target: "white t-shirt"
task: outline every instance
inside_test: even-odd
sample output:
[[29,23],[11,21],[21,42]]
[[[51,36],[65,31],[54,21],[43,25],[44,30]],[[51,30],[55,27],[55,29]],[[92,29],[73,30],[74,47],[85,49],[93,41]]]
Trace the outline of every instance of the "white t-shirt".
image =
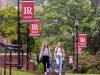
[[57,48],[56,52],[57,54],[58,55],[63,56],[63,51],[61,51],[61,48]]

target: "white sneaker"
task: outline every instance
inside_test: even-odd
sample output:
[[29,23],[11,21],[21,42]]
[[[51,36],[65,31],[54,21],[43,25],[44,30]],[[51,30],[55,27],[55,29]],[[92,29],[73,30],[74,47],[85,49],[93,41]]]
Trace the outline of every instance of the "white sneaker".
[[55,72],[58,73],[58,71],[59,70],[55,69]]
[[47,69],[47,72],[49,72],[49,69]]
[[47,75],[47,72],[43,73],[46,75]]
[[61,72],[58,74],[61,75]]

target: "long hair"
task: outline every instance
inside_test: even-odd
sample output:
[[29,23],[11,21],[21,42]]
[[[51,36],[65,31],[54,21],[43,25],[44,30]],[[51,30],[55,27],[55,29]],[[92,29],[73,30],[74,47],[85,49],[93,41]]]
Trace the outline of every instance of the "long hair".
[[60,43],[60,48],[63,48],[63,46],[62,42],[58,42],[57,47],[59,46]]
[[[58,48],[62,48],[61,49],[61,51],[65,49],[64,48],[62,42],[58,42],[57,46],[56,47],[56,52]],[[60,44],[60,47],[59,46]]]
[[44,50],[46,47],[49,48],[49,43],[46,41],[45,41],[42,46],[42,50]]
[[45,42],[44,45],[44,49],[45,47],[49,48],[49,46],[48,42]]

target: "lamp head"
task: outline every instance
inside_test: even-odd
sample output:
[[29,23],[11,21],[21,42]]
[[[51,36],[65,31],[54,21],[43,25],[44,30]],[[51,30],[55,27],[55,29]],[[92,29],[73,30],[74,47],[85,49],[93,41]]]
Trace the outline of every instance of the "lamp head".
[[79,24],[79,20],[77,18],[75,21],[75,26],[78,26]]

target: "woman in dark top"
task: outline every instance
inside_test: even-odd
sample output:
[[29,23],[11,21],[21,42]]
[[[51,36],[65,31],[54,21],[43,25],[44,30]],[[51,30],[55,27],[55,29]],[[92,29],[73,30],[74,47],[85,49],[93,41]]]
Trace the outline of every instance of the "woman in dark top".
[[[39,61],[42,57],[43,59],[44,71],[46,75],[49,70],[49,59],[51,56],[51,54],[48,42],[45,42],[42,48],[41,47],[41,51],[39,57]],[[46,65],[47,65],[47,66],[46,67]]]

